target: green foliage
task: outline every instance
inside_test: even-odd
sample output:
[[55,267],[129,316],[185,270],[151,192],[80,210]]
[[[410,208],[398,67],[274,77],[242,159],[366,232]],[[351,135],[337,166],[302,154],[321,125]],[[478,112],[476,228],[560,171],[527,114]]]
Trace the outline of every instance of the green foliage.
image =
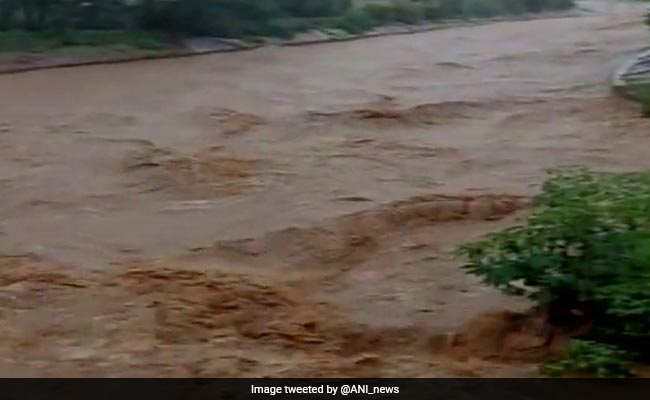
[[484,282],[510,294],[525,295],[542,307],[566,312],[577,309],[588,314],[595,324],[589,336],[603,342],[614,343],[626,350],[647,354],[650,335],[650,172],[616,174],[593,172],[579,166],[554,170],[536,200],[534,211],[526,224],[493,234],[478,242],[462,247],[460,252],[470,260],[464,268],[470,273],[481,277]]
[[499,15],[518,15],[526,13],[535,13],[550,10],[556,10],[569,9],[575,5],[574,0],[395,0],[385,3],[372,3],[365,6],[364,11],[376,21],[383,23],[395,21],[409,23],[415,23],[425,20],[431,21],[448,19],[467,18],[478,18],[491,17]]
[[331,28],[339,29],[352,34],[361,33],[371,29],[380,24],[366,13],[361,10],[352,10],[343,16],[332,21]]
[[[523,14],[529,11],[526,6],[526,3],[520,0],[501,0],[501,4],[504,9],[510,14],[514,15],[518,15]],[[570,5],[565,8],[573,7]]]
[[107,30],[78,30],[74,31],[66,31],[59,37],[63,46],[96,46],[129,45],[137,48],[154,50],[164,48],[167,44],[164,39],[154,34],[141,31]]
[[0,32],[0,51],[17,51],[26,49],[31,50],[45,50],[60,47],[60,41],[52,35],[38,35],[31,32],[19,31],[9,31],[7,32]]
[[211,35],[230,37],[246,37],[272,35],[288,37],[298,32],[314,28],[339,28],[353,33],[365,31],[381,24],[396,23],[415,24],[425,20],[429,21],[470,17],[487,17],[495,15],[516,14],[571,7],[574,0],[389,0],[379,3],[368,3],[348,0],[113,0],[0,0],[0,30],[22,30],[61,33],[67,31],[98,30],[113,30],[124,31],[145,30],[162,32],[174,36]]
[[650,118],[650,86],[646,85],[639,89],[638,96],[641,103],[641,108],[642,116],[646,118]]
[[416,24],[421,21],[423,15],[420,4],[413,2],[409,0],[396,0],[391,4],[392,10],[392,17],[393,21],[399,22],[407,24]]
[[368,16],[379,23],[387,23],[394,20],[394,9],[391,4],[372,3],[365,6],[363,10]]
[[150,49],[158,49],[169,45],[170,40],[188,36],[255,37],[270,36],[289,38],[296,33],[316,29],[336,29],[355,34],[364,32],[384,24],[400,23],[411,24],[448,19],[486,17],[572,7],[574,0],[388,0],[378,3],[355,2],[350,0],[92,0],[0,0],[0,51],[41,50],[66,46],[97,46],[118,45]]
[[352,7],[352,0],[276,0],[277,6],[285,13],[297,17],[313,18],[316,17],[327,17],[340,16],[348,12]]
[[40,51],[71,46],[103,46],[133,48],[156,50],[164,48],[169,45],[165,38],[153,33],[141,31],[111,30],[67,30],[62,32],[56,32],[0,31],[0,51]]
[[628,353],[610,345],[589,341],[578,340],[571,343],[568,350],[561,359],[544,364],[540,369],[541,374],[550,377],[560,377],[572,374],[595,376],[602,378],[624,378],[630,376],[630,370],[632,363],[632,359]]
[[462,2],[463,4],[463,14],[467,16],[480,18],[491,17],[503,13],[503,8],[501,2],[488,2],[480,0],[466,0]]

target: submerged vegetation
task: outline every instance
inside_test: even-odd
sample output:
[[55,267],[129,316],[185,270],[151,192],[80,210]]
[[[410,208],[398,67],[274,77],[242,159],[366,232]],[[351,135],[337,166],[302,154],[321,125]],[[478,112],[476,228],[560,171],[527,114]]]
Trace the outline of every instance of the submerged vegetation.
[[563,357],[545,364],[539,369],[543,375],[551,377],[561,377],[567,375],[588,375],[606,378],[620,378],[629,377],[632,363],[630,354],[621,350],[614,346],[596,342],[581,340],[575,340],[570,345]]
[[646,118],[650,118],[650,83],[645,85],[641,85],[636,91],[636,96],[639,100],[641,104],[641,110],[642,116]]
[[536,205],[527,223],[489,236],[485,239],[462,248],[461,252],[469,261],[464,268],[470,273],[481,277],[484,282],[509,294],[526,296],[549,314],[549,324],[567,326],[577,322],[591,327],[583,338],[591,342],[577,342],[567,353],[565,359],[548,366],[544,371],[555,375],[567,372],[591,372],[601,376],[622,376],[628,374],[629,358],[646,361],[650,354],[650,173],[597,173],[581,167],[554,170],[536,200]]

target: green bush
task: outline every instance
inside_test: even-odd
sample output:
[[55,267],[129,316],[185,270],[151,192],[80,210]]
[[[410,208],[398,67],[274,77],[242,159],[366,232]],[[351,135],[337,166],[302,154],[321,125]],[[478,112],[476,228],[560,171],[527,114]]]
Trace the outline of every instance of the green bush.
[[463,15],[470,17],[480,18],[491,17],[503,13],[505,9],[498,1],[472,0],[466,0],[462,2],[463,4]]
[[415,24],[419,22],[423,19],[423,14],[419,4],[413,2],[409,0],[395,0],[392,5],[392,17],[394,21],[403,23],[408,24]]
[[148,49],[153,50],[161,49],[170,46],[169,41],[165,38],[150,32],[117,30],[67,30],[62,32],[38,32],[16,31],[0,31],[0,51],[22,51],[27,50],[40,51],[53,49],[68,46],[103,46]]
[[482,278],[484,282],[510,294],[527,296],[539,306],[549,311],[551,324],[568,324],[577,310],[593,322],[593,327],[587,338],[614,345],[647,358],[650,351],[650,172],[616,174],[593,172],[579,166],[554,170],[536,200],[534,209],[527,223],[489,236],[481,241],[462,247],[460,251],[468,260],[465,270]]
[[2,31],[0,34],[0,51],[18,51],[26,49],[31,50],[45,50],[60,47],[60,42],[57,37],[51,35],[39,34],[35,34],[31,32],[21,31]]
[[440,3],[441,15],[445,18],[452,18],[450,19],[456,18],[463,17],[466,10],[464,4],[464,0],[457,1],[453,0],[440,0],[439,5]]
[[451,16],[445,16],[443,12],[442,8],[439,2],[434,2],[428,1],[430,2],[425,2],[422,6],[422,10],[423,18],[429,21],[441,20],[447,17],[453,17]]
[[316,17],[326,17],[339,16],[348,12],[352,7],[352,0],[276,0],[278,7],[288,15],[299,17],[313,18]]
[[564,10],[569,9],[575,6],[575,0],[548,0],[548,1],[544,8],[550,10]]
[[642,116],[646,118],[650,118],[650,85],[645,85],[638,89],[638,97],[641,104],[641,108]]
[[363,10],[352,10],[340,18],[336,19],[331,28],[340,29],[349,33],[354,34],[361,33],[371,29],[378,25],[377,21],[371,17],[368,13]]
[[561,377],[571,374],[588,375],[603,378],[624,378],[630,376],[630,371],[632,364],[632,359],[628,353],[612,346],[595,342],[578,340],[572,342],[567,351],[561,359],[544,364],[540,369],[541,374],[550,377]]
[[526,13],[527,11],[525,3],[521,0],[501,0],[501,5],[505,13],[513,15],[518,15]]
[[152,34],[140,31],[98,30],[78,30],[74,31],[66,31],[58,37],[62,45],[67,46],[107,46],[123,44],[145,49],[159,49],[166,46],[164,39]]
[[394,9],[392,5],[388,4],[371,3],[364,6],[363,9],[370,18],[379,23],[387,23],[395,20],[394,15]]
[[136,23],[148,30],[163,31],[176,35],[206,35],[211,34],[214,28],[214,21],[222,21],[222,12],[210,2],[203,0],[161,1],[157,1],[145,0],[140,6],[138,12],[139,18]]

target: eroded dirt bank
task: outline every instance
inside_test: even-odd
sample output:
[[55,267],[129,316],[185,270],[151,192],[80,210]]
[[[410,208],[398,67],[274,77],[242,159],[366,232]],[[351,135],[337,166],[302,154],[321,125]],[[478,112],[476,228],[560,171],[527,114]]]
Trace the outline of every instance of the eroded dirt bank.
[[464,275],[450,253],[457,244],[517,222],[548,167],[579,163],[610,170],[648,169],[649,127],[633,106],[609,95],[608,77],[622,57],[649,43],[641,18],[642,5],[594,0],[580,3],[591,12],[576,18],[515,22],[301,48],[268,48],[246,53],[0,76],[0,228],[2,333],[2,375],[75,375],[260,376],[332,375],[449,376],[461,375],[520,376],[533,373],[535,367],[442,357],[440,336],[459,328],[473,316],[494,309],[526,307],[490,291]]

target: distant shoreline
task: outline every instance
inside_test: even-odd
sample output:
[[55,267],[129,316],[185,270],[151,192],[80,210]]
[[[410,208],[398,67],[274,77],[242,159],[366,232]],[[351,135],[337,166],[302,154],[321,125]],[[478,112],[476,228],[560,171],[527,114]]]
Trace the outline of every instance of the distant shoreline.
[[[361,34],[350,34],[332,31],[314,31],[296,35],[294,38],[285,40],[264,37],[262,44],[221,38],[196,38],[186,40],[184,45],[162,50],[147,50],[134,48],[127,51],[120,51],[107,47],[63,48],[38,52],[14,52],[0,53],[0,74],[11,74],[49,69],[124,63],[140,61],[198,56],[211,54],[249,51],[268,46],[294,47],[368,39],[376,37],[406,35],[460,27],[470,27],[505,22],[532,21],[536,20],[570,18],[586,14],[580,8],[566,11],[529,14],[518,16],[501,17],[467,20],[460,20],[414,25],[391,25],[377,28]],[[203,39],[214,42],[202,49],[192,48],[189,43]]]

